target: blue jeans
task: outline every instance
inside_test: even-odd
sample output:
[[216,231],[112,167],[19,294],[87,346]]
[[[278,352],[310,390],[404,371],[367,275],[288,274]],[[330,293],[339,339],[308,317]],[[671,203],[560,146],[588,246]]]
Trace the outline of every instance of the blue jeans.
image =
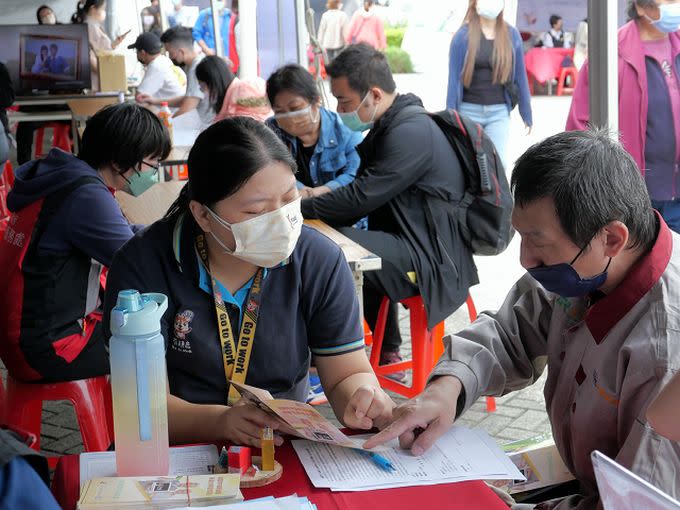
[[680,199],[676,199],[672,200],[652,200],[652,207],[659,212],[669,227],[675,232],[680,233]]
[[500,157],[507,175],[510,176],[510,171],[507,150],[509,136],[510,116],[506,104],[485,105],[462,102],[459,111],[477,123],[480,124],[486,133],[493,142]]

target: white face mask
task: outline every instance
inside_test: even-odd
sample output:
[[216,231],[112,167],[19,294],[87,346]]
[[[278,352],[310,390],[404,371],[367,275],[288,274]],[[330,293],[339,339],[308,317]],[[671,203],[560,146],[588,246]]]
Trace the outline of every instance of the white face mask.
[[213,232],[209,232],[217,243],[228,253],[240,259],[260,267],[270,268],[276,266],[288,258],[292,253],[300,235],[303,222],[301,211],[301,197],[276,210],[238,223],[229,224],[210,209],[207,209],[213,217],[221,226],[232,231],[236,245],[234,250],[230,250]]
[[286,127],[295,129],[304,126],[308,124],[316,124],[320,116],[320,112],[317,112],[316,116],[313,116],[311,104],[303,109],[274,115],[274,118],[282,129],[286,130]]
[[503,9],[504,7],[504,0],[478,0],[477,5],[477,12],[479,15],[481,17],[489,19],[496,19]]

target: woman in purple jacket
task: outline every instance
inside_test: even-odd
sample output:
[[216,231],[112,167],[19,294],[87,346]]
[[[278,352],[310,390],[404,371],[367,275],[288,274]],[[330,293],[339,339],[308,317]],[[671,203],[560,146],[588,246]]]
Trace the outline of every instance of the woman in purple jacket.
[[[619,30],[618,39],[619,126],[621,142],[637,163],[644,177],[654,206],[673,230],[680,232],[680,34],[680,0],[630,0],[629,5],[629,16],[631,20]],[[574,94],[566,128],[570,130],[587,129],[589,120],[588,61],[583,66]]]

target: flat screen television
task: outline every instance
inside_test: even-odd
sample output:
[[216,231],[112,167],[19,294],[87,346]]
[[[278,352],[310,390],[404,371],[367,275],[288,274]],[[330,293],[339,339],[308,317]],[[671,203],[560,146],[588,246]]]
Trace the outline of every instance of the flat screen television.
[[91,86],[88,33],[86,24],[65,24],[63,25],[0,25],[0,61],[7,66],[16,94],[21,95],[67,92],[79,92]]

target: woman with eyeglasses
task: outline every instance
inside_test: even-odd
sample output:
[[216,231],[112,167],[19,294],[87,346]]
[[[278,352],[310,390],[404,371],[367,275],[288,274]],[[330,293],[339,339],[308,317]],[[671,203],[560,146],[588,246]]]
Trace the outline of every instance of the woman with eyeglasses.
[[348,184],[354,180],[361,160],[355,148],[362,140],[361,134],[350,130],[344,124],[338,114],[322,107],[319,93],[309,72],[300,66],[291,64],[283,67],[274,72],[267,81],[267,95],[274,111],[274,117],[267,120],[267,125],[274,130],[289,149],[298,166],[297,179],[299,191],[303,198],[318,196]]
[[87,378],[109,373],[109,363],[102,329],[99,297],[102,268],[110,265],[115,252],[132,237],[136,228],[128,224],[113,194],[119,189],[135,195],[141,194],[156,181],[159,161],[168,156],[171,147],[169,134],[155,115],[140,106],[124,103],[106,107],[88,121],[78,156],[53,148],[45,158],[28,162],[17,169],[15,183],[7,198],[7,205],[12,214],[0,247],[0,279],[4,284],[0,296],[0,316],[4,337],[0,345],[0,355],[11,376],[24,381],[63,381]]
[[243,405],[229,383],[234,381],[265,389],[275,397],[303,401],[308,397],[307,371],[313,358],[333,412],[348,427],[367,429],[384,426],[391,416],[393,401],[381,390],[365,354],[359,306],[350,270],[340,248],[324,236],[303,225],[294,162],[288,150],[265,124],[248,117],[234,117],[215,123],[199,135],[188,157],[189,181],[166,217],[139,233],[116,254],[109,275],[104,311],[105,330],[109,328],[109,316],[120,290],[136,289],[142,292],[160,292],[168,297],[168,309],[161,321],[161,332],[166,342],[166,359],[169,384],[168,421],[171,443],[227,441],[234,444],[259,446],[262,426],[278,428],[282,425],[254,405]]

